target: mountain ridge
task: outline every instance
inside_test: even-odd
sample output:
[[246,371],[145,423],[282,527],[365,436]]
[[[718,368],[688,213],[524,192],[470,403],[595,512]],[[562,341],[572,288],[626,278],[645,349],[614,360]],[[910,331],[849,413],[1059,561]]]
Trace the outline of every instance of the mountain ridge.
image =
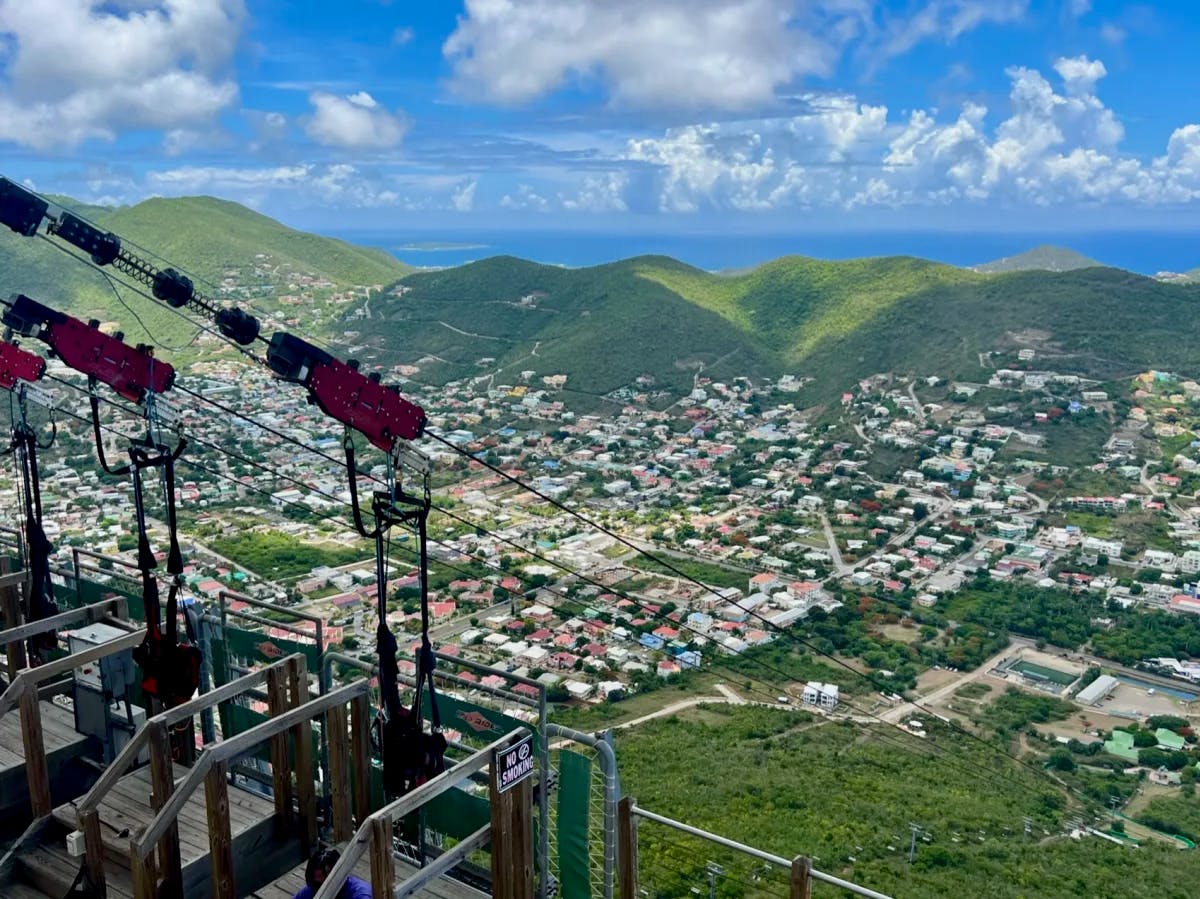
[[1105,267],[1104,263],[1095,260],[1069,248],[1043,244],[1031,248],[1020,253],[970,267],[974,271],[987,274],[1035,270],[1061,272],[1093,267]]

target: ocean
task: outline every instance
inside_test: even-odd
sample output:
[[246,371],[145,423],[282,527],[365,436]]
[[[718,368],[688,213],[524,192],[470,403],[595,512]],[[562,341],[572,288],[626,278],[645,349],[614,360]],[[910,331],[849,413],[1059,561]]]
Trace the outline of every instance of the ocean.
[[416,231],[340,230],[331,235],[356,243],[383,248],[408,264],[421,268],[449,267],[497,255],[511,255],[543,263],[573,267],[596,265],[645,254],[667,255],[708,271],[746,268],[785,255],[802,255],[825,259],[842,259],[866,256],[911,255],[960,266],[974,265],[1017,254],[1043,243],[1067,247],[1103,263],[1147,275],[1163,271],[1181,272],[1200,266],[1200,232],[1128,231],[1064,233],[860,232],[784,234],[640,233],[465,229],[453,231]]

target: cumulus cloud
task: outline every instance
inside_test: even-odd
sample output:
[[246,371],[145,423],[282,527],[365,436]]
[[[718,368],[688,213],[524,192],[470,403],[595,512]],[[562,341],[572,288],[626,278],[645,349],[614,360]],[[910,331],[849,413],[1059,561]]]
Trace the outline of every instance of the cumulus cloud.
[[604,83],[616,103],[634,106],[712,107],[742,109],[770,100],[777,89],[807,74],[828,74],[846,40],[861,29],[870,4],[865,0],[834,0],[803,4],[788,0],[593,0],[466,0],[465,14],[443,48],[455,67],[455,85],[466,93],[503,104],[525,103],[573,81]]
[[878,0],[626,0],[465,0],[465,12],[442,49],[454,67],[453,84],[465,94],[501,104],[522,104],[571,85],[601,86],[616,106],[746,111],[766,106],[808,76],[828,76],[852,43],[869,66],[908,51],[925,40],[949,42],[984,24],[1016,22],[1026,14],[1029,0],[922,0],[901,13],[891,12]]
[[625,158],[651,166],[656,173],[660,209],[685,212],[706,208],[850,207],[921,205],[993,201],[1039,204],[1105,202],[1151,204],[1200,200],[1200,125],[1184,125],[1172,134],[1164,155],[1147,160],[1121,154],[1124,128],[1096,92],[1106,70],[1101,62],[1082,57],[1057,59],[1053,67],[1061,86],[1057,90],[1041,72],[1019,66],[1008,70],[1011,85],[1007,115],[992,129],[986,107],[969,102],[947,120],[930,111],[917,110],[895,120],[885,107],[860,104],[850,96],[827,101],[804,116],[686,126],[670,130],[661,137],[631,140]]
[[368,92],[360,91],[345,97],[319,91],[311,94],[309,98],[314,110],[305,124],[305,132],[319,144],[346,149],[387,149],[397,146],[402,140],[408,128],[408,121],[402,113],[393,114],[386,110]]
[[472,210],[474,206],[477,181],[472,179],[454,190],[451,196],[451,205],[454,210],[461,212],[468,212]]
[[0,139],[41,149],[53,146],[72,146],[90,138],[112,139],[123,130],[147,128],[183,131],[206,124],[238,98],[238,88],[228,74],[245,13],[243,0],[127,0],[117,3],[88,0],[0,0],[0,43],[6,48],[1,61],[4,87],[0,87]]

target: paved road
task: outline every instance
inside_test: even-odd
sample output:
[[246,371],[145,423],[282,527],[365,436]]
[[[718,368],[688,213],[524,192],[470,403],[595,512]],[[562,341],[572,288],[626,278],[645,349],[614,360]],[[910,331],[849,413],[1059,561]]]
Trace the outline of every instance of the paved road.
[[[926,706],[940,702],[955,692],[958,688],[983,676],[1000,662],[1024,648],[1033,645],[1033,642],[1022,638],[1013,638],[1010,646],[986,660],[977,668],[936,689],[925,695],[918,697],[917,701]],[[910,702],[905,702],[882,713],[880,717],[889,723],[896,724],[913,715],[919,716],[929,714]]]

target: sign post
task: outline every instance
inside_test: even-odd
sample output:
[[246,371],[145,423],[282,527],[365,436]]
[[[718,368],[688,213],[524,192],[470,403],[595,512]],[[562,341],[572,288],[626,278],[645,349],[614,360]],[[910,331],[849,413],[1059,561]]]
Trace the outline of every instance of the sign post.
[[532,776],[536,761],[530,734],[516,743],[493,753],[490,783],[492,892],[494,899],[534,899],[532,820],[533,787]]

